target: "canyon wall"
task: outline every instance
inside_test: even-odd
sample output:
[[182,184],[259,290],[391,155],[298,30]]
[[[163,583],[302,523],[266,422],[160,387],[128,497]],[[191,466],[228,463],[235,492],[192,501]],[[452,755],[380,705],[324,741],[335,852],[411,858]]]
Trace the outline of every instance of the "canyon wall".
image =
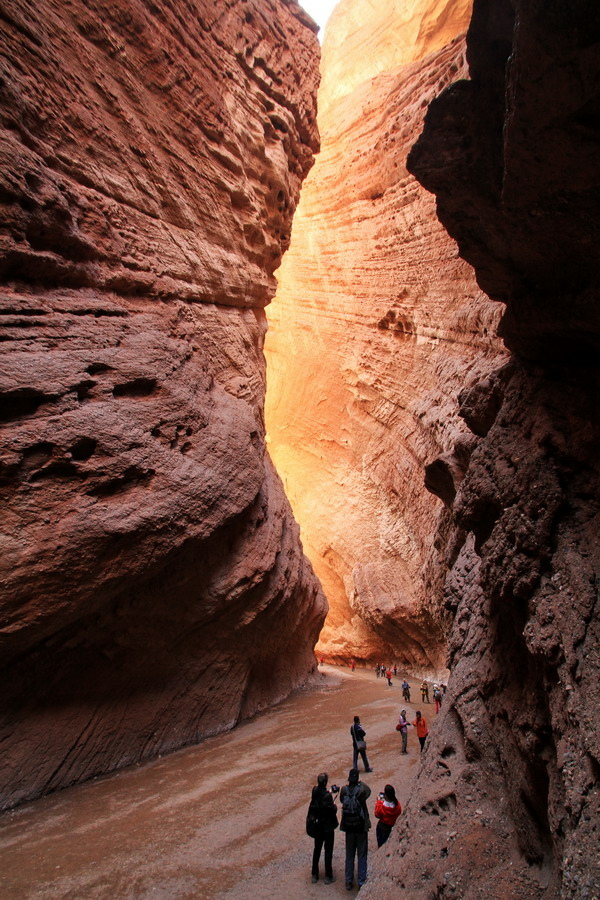
[[501,310],[478,289],[470,267],[458,258],[456,246],[437,221],[434,200],[406,170],[406,157],[421,129],[427,103],[465,72],[464,39],[471,3],[369,3],[364,0],[343,0],[333,13],[324,40],[319,111],[322,150],[305,183],[293,227],[291,246],[278,273],[279,289],[269,311],[267,421],[269,447],[301,527],[304,546],[322,583],[331,608],[316,650],[328,659],[396,660],[418,673],[444,670],[447,617],[441,602],[450,516],[444,504],[425,489],[422,469],[434,461],[427,480],[443,497],[454,494],[474,442],[455,405],[458,391],[495,369],[504,351],[495,333]]
[[293,0],[124,2],[43,0],[35,5],[9,0],[0,12],[0,204],[1,445],[0,620],[0,806],[5,807],[99,773],[152,757],[218,732],[289,693],[315,667],[312,649],[326,612],[325,599],[301,548],[297,527],[264,447],[264,307],[270,300],[300,187],[318,147],[315,104],[319,53],[314,24]]
[[430,106],[423,134],[409,157],[409,168],[437,197],[439,215],[490,296],[507,304],[500,331],[513,353],[510,365],[459,396],[460,409],[477,442],[453,505],[455,538],[444,595],[455,616],[450,643],[450,687],[405,814],[364,894],[366,898],[501,900],[594,900],[600,896],[600,755],[598,586],[600,582],[599,448],[600,250],[600,12],[594,3],[550,4],[537,0],[476,0],[468,38],[470,78],[449,89]]

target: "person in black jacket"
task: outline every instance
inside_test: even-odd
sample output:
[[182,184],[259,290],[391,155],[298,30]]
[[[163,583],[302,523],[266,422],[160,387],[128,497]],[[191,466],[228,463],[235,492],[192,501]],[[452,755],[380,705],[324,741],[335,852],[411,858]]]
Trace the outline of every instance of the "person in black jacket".
[[317,778],[317,784],[312,790],[310,809],[314,811],[318,821],[315,832],[312,865],[312,882],[316,883],[319,878],[319,863],[322,849],[324,846],[325,877],[324,883],[329,884],[335,881],[332,868],[332,861],[334,844],[335,830],[338,826],[337,809],[331,792],[327,789],[328,779],[327,773],[320,773]]
[[358,770],[354,767],[348,774],[348,784],[341,788],[340,799],[342,806],[342,819],[340,829],[346,833],[345,874],[346,889],[351,891],[354,881],[354,861],[357,856],[357,866],[358,884],[360,888],[367,881],[368,834],[371,824],[366,802],[371,794],[371,788],[365,783],[360,781]]
[[359,716],[354,716],[353,724],[350,729],[353,745],[353,768],[358,769],[358,757],[360,753],[366,772],[371,772],[373,771],[369,764],[366,752],[366,740],[365,742],[366,733],[360,722]]

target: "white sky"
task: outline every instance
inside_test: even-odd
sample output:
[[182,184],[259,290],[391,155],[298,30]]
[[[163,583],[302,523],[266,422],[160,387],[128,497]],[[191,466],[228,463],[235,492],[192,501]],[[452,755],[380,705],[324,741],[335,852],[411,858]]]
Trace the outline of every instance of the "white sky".
[[321,28],[320,36],[321,40],[323,36],[323,29],[328,18],[331,12],[339,0],[299,0],[300,5],[308,12]]

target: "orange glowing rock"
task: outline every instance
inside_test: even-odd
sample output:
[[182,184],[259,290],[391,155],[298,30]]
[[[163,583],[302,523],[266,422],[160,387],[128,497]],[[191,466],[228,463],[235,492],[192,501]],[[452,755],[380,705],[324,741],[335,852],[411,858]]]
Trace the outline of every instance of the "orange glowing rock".
[[495,333],[501,309],[478,291],[472,273],[437,220],[434,201],[407,172],[404,160],[420,131],[427,102],[465,73],[464,39],[471,3],[397,4],[346,0],[337,7],[325,33],[319,106],[322,150],[304,185],[293,227],[291,246],[278,273],[279,290],[268,312],[270,327],[266,343],[268,365],[267,424],[270,451],[284,482],[302,533],[304,547],[321,580],[331,608],[317,650],[329,658],[398,659],[417,669],[443,668],[445,656],[444,617],[440,610],[448,514],[423,485],[423,468],[469,432],[458,417],[456,397],[466,381],[487,374],[503,351]]

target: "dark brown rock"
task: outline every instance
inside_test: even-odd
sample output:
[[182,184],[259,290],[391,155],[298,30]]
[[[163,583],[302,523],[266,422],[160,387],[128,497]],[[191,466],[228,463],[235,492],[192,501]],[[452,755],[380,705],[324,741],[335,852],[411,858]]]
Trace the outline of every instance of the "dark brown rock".
[[468,466],[469,459],[476,442],[465,435],[460,435],[452,450],[442,455],[425,467],[425,486],[427,490],[436,495],[444,502],[446,506],[451,507],[453,503]]
[[490,297],[508,304],[501,328],[507,345],[527,359],[594,363],[598,357],[600,322],[596,294],[600,276],[599,210],[600,170],[598,166],[598,43],[600,39],[600,13],[596,5],[583,2],[568,6],[535,0],[526,4],[509,0],[477,0],[469,34],[468,53],[471,79],[454,85],[429,106],[426,131],[411,152],[408,164],[426,187],[436,193],[439,218],[458,242],[462,256],[474,266],[478,282]]
[[365,897],[396,897],[399,884],[412,900],[445,896],[467,900],[511,898],[580,900],[599,896],[600,753],[598,585],[600,581],[598,443],[598,240],[598,167],[600,86],[600,15],[595,5],[476,1],[468,41],[472,80],[452,87],[431,106],[423,136],[408,161],[413,172],[437,194],[439,214],[490,295],[507,303],[502,329],[515,357],[500,398],[489,385],[461,398],[467,419],[481,436],[454,502],[456,541],[446,585],[447,606],[456,612],[450,646],[451,676],[448,693],[404,819],[392,841],[391,854],[365,891]]

